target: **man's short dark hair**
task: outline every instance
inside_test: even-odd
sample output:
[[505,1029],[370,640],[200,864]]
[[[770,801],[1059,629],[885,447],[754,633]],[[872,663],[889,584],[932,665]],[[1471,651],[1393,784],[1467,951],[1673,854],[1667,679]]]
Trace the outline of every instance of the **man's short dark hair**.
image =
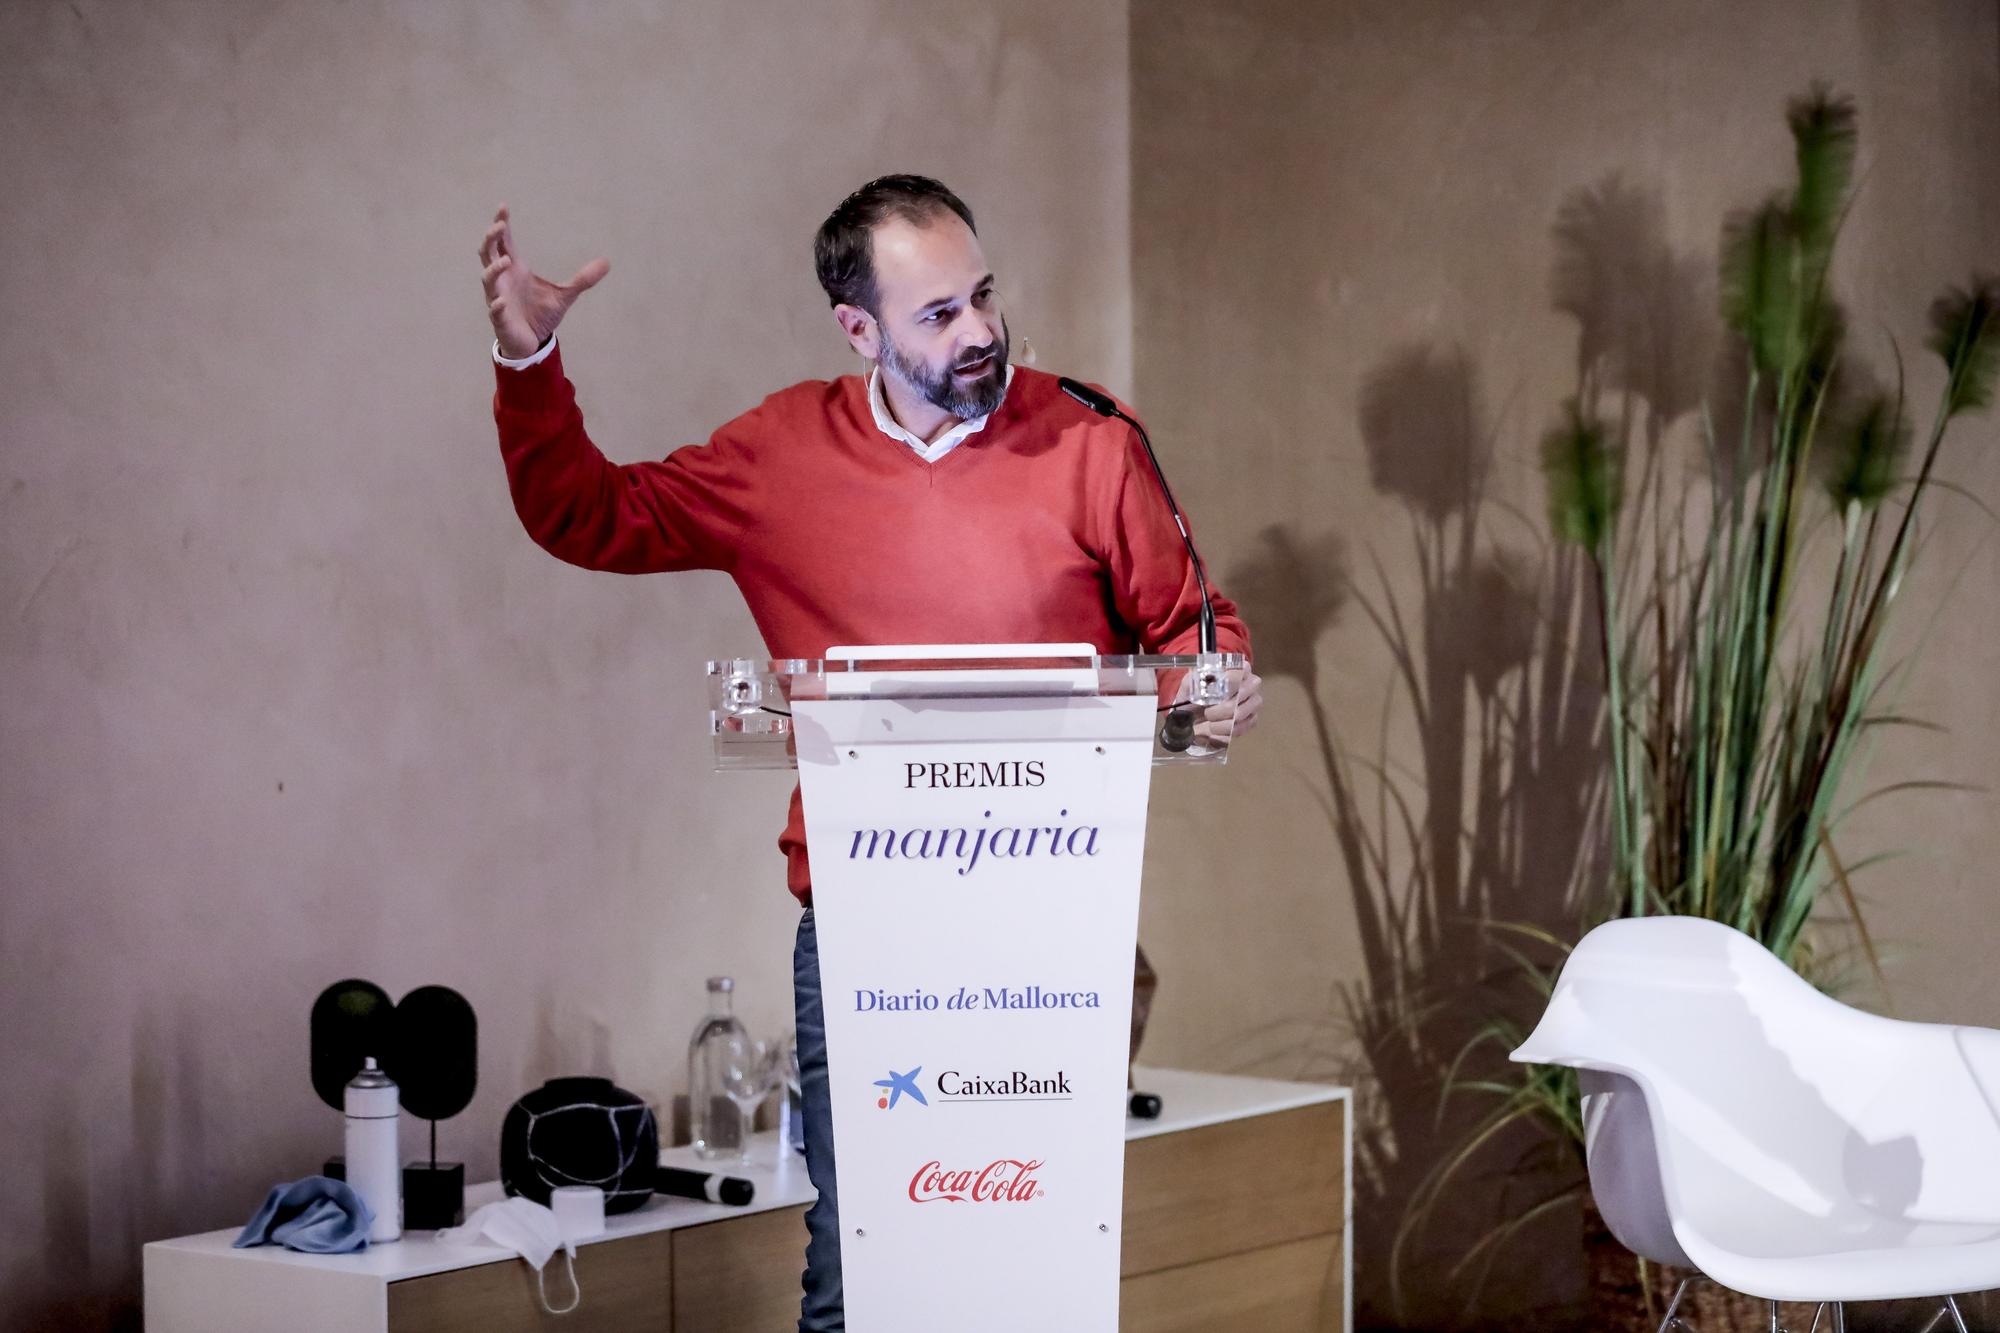
[[818,229],[814,244],[816,274],[832,305],[854,304],[879,318],[878,293],[872,255],[872,232],[877,225],[895,217],[916,226],[927,226],[947,210],[958,217],[977,235],[971,210],[939,181],[918,175],[898,174],[880,177],[860,187],[839,204]]

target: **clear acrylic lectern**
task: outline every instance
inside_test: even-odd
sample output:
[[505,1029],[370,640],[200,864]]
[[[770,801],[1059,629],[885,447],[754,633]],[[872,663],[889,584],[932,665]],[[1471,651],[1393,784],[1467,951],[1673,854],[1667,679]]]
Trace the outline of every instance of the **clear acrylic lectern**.
[[[1241,655],[1109,656],[1078,644],[831,647],[823,659],[710,662],[711,731],[718,768],[797,767],[800,776],[829,1066],[847,1326],[859,1333],[896,1333],[940,1318],[962,1333],[1045,1327],[1072,1333],[1116,1333],[1132,977],[1151,770],[1155,762],[1223,763],[1230,740],[1229,700]],[[997,1264],[1030,1280],[1005,1284],[1004,1299],[967,1298],[993,1288]]]
[[1231,720],[1208,717],[1209,710],[1231,697],[1234,673],[1247,665],[1242,653],[1102,655],[1087,645],[1034,645],[1032,656],[1015,646],[969,645],[833,650],[822,659],[724,659],[707,663],[710,728],[717,770],[797,767],[792,709],[793,702],[863,697],[933,700],[1151,695],[1160,701],[1153,763],[1226,764]]

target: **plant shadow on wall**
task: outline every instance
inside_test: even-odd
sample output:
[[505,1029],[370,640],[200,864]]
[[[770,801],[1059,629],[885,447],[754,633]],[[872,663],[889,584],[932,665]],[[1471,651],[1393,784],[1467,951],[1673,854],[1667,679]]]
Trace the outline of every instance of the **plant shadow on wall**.
[[[1258,621],[1284,627],[1260,643],[1260,667],[1304,684],[1327,780],[1327,807],[1354,900],[1364,968],[1303,1063],[1360,1085],[1355,1236],[1363,1322],[1439,1328],[1518,1319],[1539,1294],[1542,1327],[1588,1315],[1593,1327],[1657,1323],[1663,1277],[1618,1247],[1584,1204],[1581,1100],[1572,1070],[1508,1064],[1577,934],[1611,916],[1700,915],[1739,928],[1818,985],[1840,988],[1854,938],[1880,985],[1881,971],[1835,841],[1868,735],[1901,724],[1893,698],[1909,662],[1887,631],[1918,545],[1916,520],[1951,420],[1991,404],[2000,370],[2000,281],[1983,277],[1931,304],[1929,346],[1945,364],[1945,388],[1923,447],[1911,452],[1900,367],[1892,390],[1862,369],[1827,279],[1858,143],[1854,104],[1818,87],[1787,108],[1799,166],[1795,186],[1727,222],[1717,265],[1668,245],[1658,196],[1611,176],[1566,198],[1555,219],[1554,305],[1577,325],[1575,388],[1541,445],[1553,538],[1489,491],[1493,441],[1464,355],[1415,347],[1393,354],[1367,378],[1359,421],[1375,488],[1407,511],[1414,596],[1371,551],[1367,578],[1347,574],[1333,544],[1275,528],[1237,582]],[[1364,615],[1387,653],[1390,682],[1368,754],[1335,738],[1312,650],[1321,631],[1352,610]],[[1735,1324],[1747,1311],[1707,1296],[1692,1313],[1709,1329]],[[1487,1280],[1501,1255],[1536,1257],[1506,1270],[1511,1285]],[[1570,1263],[1571,1299],[1560,1298],[1558,1260]],[[1901,782],[1873,794],[1949,783]]]
[[[1502,713],[1521,722],[1486,761],[1515,779],[1502,785],[1504,817],[1522,830],[1492,858],[1491,892],[1466,904],[1457,951],[1444,962],[1475,981],[1432,990],[1432,1004],[1451,1011],[1453,1021],[1437,1024],[1423,1083],[1409,1092],[1416,1109],[1428,1113],[1428,1136],[1394,1141],[1398,1189],[1386,1202],[1384,1272],[1397,1320],[1429,1327],[1478,1322],[1474,1311],[1489,1315],[1493,1267],[1511,1255],[1539,1253],[1540,1300],[1575,1315],[1599,1281],[1583,1209],[1581,1135],[1574,1074],[1563,1070],[1518,1071],[1504,1057],[1539,1014],[1545,992],[1519,984],[1594,918],[1619,847],[1605,830],[1610,748],[1604,726],[1611,662],[1604,651],[1600,570],[1588,552],[1523,514],[1521,524],[1540,543],[1517,605],[1480,608],[1487,628],[1504,615],[1530,626],[1533,649],[1520,665],[1524,703]],[[1552,226],[1551,302],[1575,326],[1572,402],[1597,419],[1650,479],[1667,469],[1671,438],[1694,422],[1719,367],[1712,260],[1669,243],[1660,193],[1613,172],[1563,198]],[[1494,1094],[1499,1103],[1483,1108],[1464,1092]],[[1477,824],[1467,826],[1470,847],[1482,847]]]
[[[1299,681],[1314,729],[1328,815],[1353,903],[1362,975],[1331,993],[1326,1018],[1302,1045],[1300,1076],[1336,1078],[1356,1086],[1353,1230],[1356,1314],[1360,1326],[1452,1327],[1466,1323],[1460,1236],[1498,1211],[1527,1216],[1544,1197],[1573,1185],[1574,1171],[1547,1151],[1514,1170],[1466,1181],[1446,1220],[1401,1260],[1403,1300],[1391,1288],[1407,1204],[1436,1160],[1477,1131],[1472,1108],[1440,1102],[1439,1090],[1493,1006],[1506,943],[1484,923],[1497,918],[1562,933],[1575,918],[1576,886],[1601,873],[1602,841],[1581,836],[1597,799],[1601,670],[1591,654],[1589,584],[1577,553],[1537,537],[1536,524],[1489,493],[1498,427],[1484,408],[1474,366],[1462,350],[1412,346],[1394,352],[1365,377],[1358,421],[1373,487],[1404,513],[1407,543],[1366,553],[1365,571],[1351,570],[1340,542],[1273,526],[1229,584],[1257,629],[1259,670]],[[1335,732],[1315,647],[1328,628],[1353,616],[1373,634],[1390,664],[1375,731],[1363,746]],[[1562,1276],[1544,1271],[1499,1297],[1517,1317],[1547,1305]],[[1497,1129],[1515,1149],[1538,1150],[1538,1140]],[[1544,1210],[1523,1225],[1562,1226]]]

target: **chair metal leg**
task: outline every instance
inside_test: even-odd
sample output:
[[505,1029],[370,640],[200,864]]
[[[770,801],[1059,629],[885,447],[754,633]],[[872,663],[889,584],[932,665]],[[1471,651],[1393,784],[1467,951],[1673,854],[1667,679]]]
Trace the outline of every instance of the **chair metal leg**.
[[1939,1308],[1930,1318],[1919,1333],[1931,1333],[1945,1318],[1949,1312],[1946,1308]]
[[1666,1310],[1664,1318],[1659,1326],[1658,1333],[1669,1333],[1677,1321],[1677,1311],[1690,1284],[1694,1279],[1690,1277],[1681,1280]]
[[1918,1333],[1929,1333],[1944,1321],[1944,1317],[1952,1312],[1940,1305],[1924,1323],[1923,1329],[1918,1329]]
[[[1919,1333],[1931,1333],[1948,1317],[1955,1333],[1970,1333],[1954,1296],[1947,1295],[1943,1298],[1943,1305],[1921,1329]],[[1678,1322],[1677,1313],[1692,1278],[1682,1280],[1677,1288],[1657,1332],[1668,1333]],[[1845,1304],[1837,1301],[1831,1303],[1830,1333],[1846,1333]],[[1768,1333],[1785,1333],[1780,1322],[1780,1303],[1772,1300],[1768,1305]],[[1822,1302],[1816,1306],[1808,1333],[1817,1333],[1821,1317],[1829,1303]]]

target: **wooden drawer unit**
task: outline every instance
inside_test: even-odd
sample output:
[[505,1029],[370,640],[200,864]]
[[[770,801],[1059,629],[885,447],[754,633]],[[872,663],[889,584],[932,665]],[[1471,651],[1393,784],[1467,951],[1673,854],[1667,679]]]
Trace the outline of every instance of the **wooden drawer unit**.
[[675,1231],[673,1278],[676,1297],[672,1322],[675,1333],[759,1333],[796,1328],[802,1295],[801,1277],[806,1238],[803,1205]]
[[1130,1277],[1340,1231],[1345,1184],[1344,1102],[1333,1102],[1132,1141],[1127,1144],[1122,1275]]
[[[554,1333],[578,1329],[577,1318],[549,1315],[539,1305],[534,1274],[525,1263],[504,1261],[396,1281],[388,1285],[388,1327],[391,1333]],[[589,1311],[588,1328],[599,1333],[664,1333],[674,1298],[672,1276],[676,1233],[664,1230],[578,1247],[575,1263],[577,1280]],[[544,1271],[548,1303],[560,1310],[572,1297],[568,1264],[559,1252]]]
[[1346,1330],[1347,1101],[1337,1100],[1135,1140],[1127,1144],[1120,1333],[1190,1333],[1254,1328],[1262,1332]]
[[1234,1333],[1238,1330],[1255,1330],[1259,1333],[1317,1333],[1345,1329],[1345,1272],[1340,1234],[1329,1234],[1127,1278],[1121,1283],[1120,1333]]

